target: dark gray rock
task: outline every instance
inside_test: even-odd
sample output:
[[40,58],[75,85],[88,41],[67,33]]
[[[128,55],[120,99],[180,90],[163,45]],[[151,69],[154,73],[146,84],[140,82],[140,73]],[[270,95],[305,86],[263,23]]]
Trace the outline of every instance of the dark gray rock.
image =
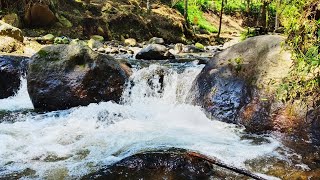
[[7,56],[4,55],[0,56],[0,99],[6,98],[12,96],[19,90],[20,84],[20,80],[21,76],[26,74],[27,70],[27,65],[29,61],[30,60],[26,57],[14,56]]
[[204,52],[204,50],[196,47],[195,45],[187,45],[183,47],[182,52],[185,53],[195,53]]
[[249,131],[262,131],[272,129],[272,125],[271,112],[273,111],[272,106],[274,99],[274,95],[282,79],[288,75],[292,61],[290,57],[290,53],[282,49],[284,38],[280,36],[267,35],[250,38],[227,49],[215,55],[209,62],[195,80],[190,94],[193,98],[193,103],[202,106],[211,115],[219,120],[226,122],[245,125]]
[[49,111],[54,110],[65,109],[77,106],[86,105],[103,101],[108,101],[112,100],[118,102],[120,99],[125,83],[128,78],[130,69],[121,64],[110,56],[94,52],[89,47],[78,45],[56,45],[54,46],[49,46],[42,49],[36,54],[32,58],[29,68],[29,72],[27,77],[29,94],[35,108],[41,110]]
[[141,51],[137,53],[136,58],[136,59],[153,60],[160,60],[171,59],[175,59],[175,56],[171,54],[165,46],[157,44],[149,44],[151,45],[147,45],[145,48],[141,49]]
[[141,153],[131,156],[120,161],[108,167],[102,169],[96,172],[83,177],[82,180],[93,179],[103,180],[106,179],[115,179],[119,180],[134,179],[175,179],[179,180],[186,179],[190,180],[207,179],[223,179],[227,178],[236,179],[249,179],[245,175],[239,174],[226,168],[222,168],[213,164],[209,157],[193,152],[189,152],[185,150],[173,149],[173,150],[153,152],[149,152]]
[[309,131],[310,131],[312,142],[313,140],[313,144],[320,146],[320,108],[318,105],[318,107],[310,111],[308,115],[308,120],[309,120],[311,124],[310,128],[311,127]]

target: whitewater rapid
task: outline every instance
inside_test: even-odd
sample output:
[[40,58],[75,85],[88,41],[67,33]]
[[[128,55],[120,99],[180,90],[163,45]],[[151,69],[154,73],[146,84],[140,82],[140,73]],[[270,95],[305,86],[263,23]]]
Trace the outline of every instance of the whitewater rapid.
[[[208,118],[200,107],[191,105],[186,103],[192,83],[203,67],[195,65],[183,69],[171,68],[159,65],[152,65],[145,68],[135,70],[122,96],[122,103],[118,104],[111,102],[103,102],[82,107],[73,108],[69,110],[52,112],[43,114],[29,113],[19,115],[15,122],[9,122],[4,119],[0,126],[0,178],[16,172],[21,172],[27,169],[29,173],[26,177],[33,179],[40,179],[54,177],[61,177],[67,179],[75,179],[141,151],[174,147],[187,149],[199,152],[206,155],[218,158],[224,162],[239,167],[245,167],[245,161],[266,156],[278,156],[275,150],[281,144],[272,137],[264,137],[267,141],[257,144],[250,140],[241,138],[244,130],[239,127]],[[25,80],[22,80],[22,87],[16,97],[0,100],[0,110],[13,110],[32,109],[32,104],[26,90]]]

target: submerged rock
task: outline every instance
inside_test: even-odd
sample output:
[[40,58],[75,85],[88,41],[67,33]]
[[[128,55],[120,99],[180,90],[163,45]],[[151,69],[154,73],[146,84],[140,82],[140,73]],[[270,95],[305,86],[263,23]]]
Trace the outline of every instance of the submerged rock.
[[98,172],[90,174],[82,178],[83,180],[92,179],[115,179],[119,180],[126,179],[153,179],[157,180],[164,179],[188,179],[192,180],[203,179],[212,179],[216,178],[223,179],[227,177],[233,179],[249,179],[245,175],[237,174],[236,172],[228,170],[218,166],[215,166],[208,158],[203,155],[193,152],[188,152],[184,150],[172,150],[170,151],[147,152],[134,155],[124,159],[110,166],[100,170]]
[[20,85],[20,77],[26,73],[27,71],[27,65],[29,60],[27,57],[9,56],[0,56],[0,99],[7,98],[14,95],[19,89]]
[[165,46],[157,44],[149,44],[151,45],[147,45],[145,48],[141,49],[141,51],[137,53],[136,58],[136,59],[153,60],[160,60],[171,59],[175,59],[175,56],[171,54]]
[[290,53],[283,50],[282,45],[284,38],[280,36],[268,35],[246,39],[246,41],[239,43],[215,55],[205,67],[195,80],[191,92],[194,97],[194,103],[203,107],[214,117],[222,121],[232,123],[245,125],[249,131],[265,131],[273,128],[273,124],[271,115],[274,110],[272,105],[274,101],[274,95],[282,79],[288,75],[292,63]]
[[108,101],[112,100],[118,102],[120,99],[126,81],[128,77],[128,69],[123,70],[123,65],[109,56],[97,53],[85,46],[77,45],[57,45],[55,46],[49,46],[42,49],[35,55],[32,58],[29,68],[29,72],[27,78],[29,94],[35,108],[37,109],[49,111],[69,108],[82,105],[87,105],[91,103],[97,103],[103,101]]

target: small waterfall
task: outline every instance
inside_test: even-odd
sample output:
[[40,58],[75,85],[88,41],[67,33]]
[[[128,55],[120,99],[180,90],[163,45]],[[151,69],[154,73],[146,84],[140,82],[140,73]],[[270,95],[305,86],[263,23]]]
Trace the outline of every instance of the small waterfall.
[[[242,129],[235,126],[207,118],[200,107],[184,103],[192,82],[201,70],[202,66],[191,66],[182,70],[158,65],[151,66],[137,70],[132,75],[122,98],[122,103],[118,104],[111,102],[103,102],[82,107],[73,108],[69,110],[52,112],[44,114],[29,114],[21,115],[17,121],[13,123],[6,122],[0,123],[0,178],[18,172],[22,172],[31,179],[57,177],[62,177],[66,179],[74,179],[141,151],[174,147],[193,150],[220,159],[225,162],[240,167],[245,167],[244,162],[248,160],[263,156],[276,156],[275,150],[281,144],[270,137],[265,137],[266,141],[262,143],[256,144],[251,140],[241,140]],[[18,94],[14,97],[0,101],[1,109],[12,110],[33,108],[25,90],[25,79],[23,85]]]
[[20,88],[16,95],[5,99],[0,99],[0,111],[4,110],[7,111],[14,111],[24,109],[33,109],[33,105],[28,94],[27,89],[27,79],[26,81],[25,77],[21,77],[21,83]]

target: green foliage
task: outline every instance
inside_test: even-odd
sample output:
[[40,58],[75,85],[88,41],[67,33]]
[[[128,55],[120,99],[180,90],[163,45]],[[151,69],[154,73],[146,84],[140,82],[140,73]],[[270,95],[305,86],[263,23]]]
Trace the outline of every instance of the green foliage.
[[234,67],[237,73],[238,73],[242,70],[243,58],[241,57],[236,57],[238,58],[230,59],[228,60],[229,64],[234,65]]
[[[244,12],[246,9],[246,5],[242,2],[244,1],[238,0],[228,0],[226,4],[225,2],[224,9],[224,13],[227,14],[235,14],[237,12]],[[220,11],[221,9],[221,1],[223,0],[214,0],[213,5],[213,10]]]
[[236,64],[235,69],[238,73],[239,72],[243,69],[242,68],[243,59],[240,57],[236,58],[235,57],[234,61]]
[[204,49],[204,45],[202,45],[202,44],[197,42],[195,45],[196,47],[200,49]]
[[[188,19],[190,23],[194,25],[198,25],[201,29],[204,29],[212,33],[217,32],[217,28],[215,27],[211,24],[204,18],[202,9],[200,8],[204,8],[201,6],[204,5],[210,1],[207,0],[189,0],[188,13]],[[174,7],[179,10],[183,15],[184,12],[184,3],[183,1],[179,1]]]
[[309,15],[315,14],[313,6],[317,5],[317,0],[304,1],[302,0],[294,0],[281,9],[282,13],[281,19],[288,35],[287,43],[291,46],[294,54],[294,66],[289,77],[284,80],[278,91],[278,98],[284,101],[299,99],[304,100],[310,98],[314,100],[315,102],[320,100],[319,93],[320,95],[320,56],[319,52],[320,48],[320,21]]
[[255,28],[247,28],[246,30],[242,32],[240,38],[241,38],[241,42],[242,41],[250,37],[252,37],[257,36]]
[[49,53],[46,51],[41,49],[41,50],[38,51],[38,55],[42,58],[47,57]]

